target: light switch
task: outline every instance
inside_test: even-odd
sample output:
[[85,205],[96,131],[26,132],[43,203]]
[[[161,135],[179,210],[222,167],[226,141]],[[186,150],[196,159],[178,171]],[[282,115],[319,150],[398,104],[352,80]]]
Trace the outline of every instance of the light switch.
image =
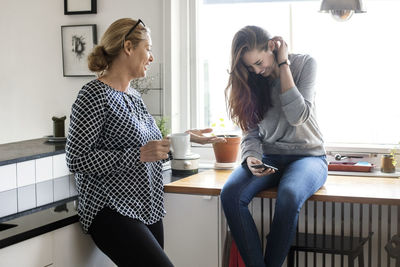
[[35,160],[32,160],[28,161],[17,163],[17,186],[20,187],[30,185],[35,183]]

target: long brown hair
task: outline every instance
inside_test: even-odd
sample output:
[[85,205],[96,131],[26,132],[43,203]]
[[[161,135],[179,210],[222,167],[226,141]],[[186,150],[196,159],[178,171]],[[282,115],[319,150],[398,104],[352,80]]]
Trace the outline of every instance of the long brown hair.
[[242,130],[246,131],[256,126],[262,119],[264,115],[271,106],[270,91],[271,82],[269,78],[249,72],[242,59],[243,55],[247,52],[256,49],[259,51],[264,51],[268,50],[268,41],[273,37],[265,30],[256,26],[246,26],[238,31],[233,38],[231,52],[231,64],[228,84],[225,90],[225,96],[227,103],[228,112],[230,117]]

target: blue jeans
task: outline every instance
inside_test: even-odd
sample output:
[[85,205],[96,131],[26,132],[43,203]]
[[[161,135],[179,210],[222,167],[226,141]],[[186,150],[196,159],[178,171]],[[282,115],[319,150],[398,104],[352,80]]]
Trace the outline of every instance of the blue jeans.
[[[327,176],[327,164],[325,156],[270,155],[264,155],[262,161],[279,168],[278,172],[262,177],[253,176],[247,167],[240,166],[232,173],[222,189],[221,196],[221,200],[225,215],[232,234],[242,257],[247,267],[257,266],[278,267],[282,265],[287,255],[294,238],[299,214],[301,208],[306,200],[314,193],[325,183]],[[259,191],[278,186],[274,217],[270,228],[270,232],[267,238],[267,245],[264,259],[261,244],[254,221],[248,209],[248,205]]]

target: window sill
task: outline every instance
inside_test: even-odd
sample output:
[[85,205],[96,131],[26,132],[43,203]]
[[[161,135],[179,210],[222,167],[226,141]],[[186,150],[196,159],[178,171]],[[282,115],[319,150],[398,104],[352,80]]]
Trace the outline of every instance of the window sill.
[[327,152],[343,152],[362,153],[383,154],[385,154],[390,153],[392,149],[393,149],[398,145],[390,144],[360,144],[332,143],[325,143],[325,148]]
[[[338,144],[330,143],[325,145],[327,153],[327,162],[335,161],[335,155],[338,154],[342,156],[362,156],[362,158],[348,158],[342,161],[367,161],[375,165],[375,171],[371,173],[370,172],[371,176],[381,176],[386,177],[386,174],[380,174],[380,170],[381,158],[383,154],[388,154],[394,147],[394,145],[383,145],[361,144]],[[191,148],[191,152],[194,153],[199,154],[201,163],[214,164],[215,160],[213,149],[211,144],[204,145],[192,144]],[[400,157],[398,152],[396,157],[398,162],[400,162]],[[342,175],[356,175],[354,174],[345,172],[348,174],[339,174]],[[396,172],[394,176],[400,177],[400,175]],[[240,155],[238,155],[238,161],[240,161]],[[398,173],[400,169],[397,169]]]
[[375,171],[375,169],[371,172],[360,172],[332,171],[328,171],[328,175],[348,176],[354,176],[367,177],[365,178],[372,177],[393,178],[400,178],[400,171],[396,171],[395,173],[384,173],[377,169]]
[[[326,143],[325,148],[328,154],[335,152],[345,152],[356,153],[379,154],[385,154],[390,153],[392,149],[397,148],[395,147],[399,145],[389,144],[362,144],[330,143]],[[199,149],[205,150],[209,150],[209,153],[213,153],[212,150],[212,145],[210,144],[203,145],[192,143],[191,147],[196,150]]]

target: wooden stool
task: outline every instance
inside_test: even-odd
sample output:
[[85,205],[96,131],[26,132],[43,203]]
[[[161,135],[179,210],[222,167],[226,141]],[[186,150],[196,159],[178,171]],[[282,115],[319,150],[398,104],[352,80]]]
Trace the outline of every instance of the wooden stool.
[[363,267],[364,265],[363,245],[371,238],[373,232],[370,232],[368,236],[364,238],[362,237],[337,236],[318,234],[313,234],[297,233],[294,241],[291,247],[288,255],[287,264],[288,267],[294,267],[294,251],[312,252],[331,254],[348,255],[348,267],[354,267],[354,261],[358,256],[358,266]]

